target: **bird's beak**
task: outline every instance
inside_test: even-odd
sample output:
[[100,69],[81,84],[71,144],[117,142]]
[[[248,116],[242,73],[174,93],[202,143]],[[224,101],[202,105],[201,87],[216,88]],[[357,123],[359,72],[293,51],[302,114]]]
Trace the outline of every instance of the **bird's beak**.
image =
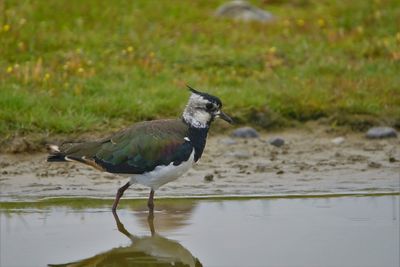
[[233,122],[232,118],[227,115],[227,114],[220,110],[218,115],[217,116],[229,123],[232,124]]

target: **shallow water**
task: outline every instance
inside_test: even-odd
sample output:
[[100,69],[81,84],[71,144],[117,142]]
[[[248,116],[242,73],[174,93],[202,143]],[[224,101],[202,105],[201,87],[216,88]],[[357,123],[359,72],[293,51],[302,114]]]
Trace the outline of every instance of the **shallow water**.
[[386,195],[384,196],[358,196],[311,198],[270,198],[221,200],[217,199],[185,200],[157,200],[154,220],[148,219],[144,201],[124,200],[116,218],[109,210],[109,202],[90,200],[49,200],[37,203],[0,203],[1,238],[0,257],[0,266],[45,266],[49,265],[72,266],[399,266],[399,195]]

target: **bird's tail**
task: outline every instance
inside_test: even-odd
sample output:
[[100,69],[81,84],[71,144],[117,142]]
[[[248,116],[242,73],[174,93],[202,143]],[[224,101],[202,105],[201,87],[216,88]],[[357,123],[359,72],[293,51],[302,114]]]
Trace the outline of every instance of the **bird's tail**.
[[49,144],[48,149],[50,153],[50,154],[47,159],[47,162],[63,162],[67,161],[65,158],[66,155],[60,151],[59,147],[56,145],[50,145]]
[[61,153],[56,153],[58,154],[52,154],[47,157],[47,162],[64,162],[68,160],[65,159],[65,155]]

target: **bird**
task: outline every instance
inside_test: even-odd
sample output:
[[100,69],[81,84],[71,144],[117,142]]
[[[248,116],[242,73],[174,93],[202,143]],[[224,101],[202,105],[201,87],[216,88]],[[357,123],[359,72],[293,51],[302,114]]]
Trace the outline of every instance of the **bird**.
[[154,212],[154,197],[155,191],[165,184],[175,180],[181,176],[200,160],[205,147],[207,136],[211,125],[215,118],[220,118],[231,124],[233,123],[232,118],[222,111],[222,102],[218,97],[197,90],[188,85],[187,86],[191,94],[180,118],[155,120],[138,122],[129,127],[103,139],[83,142],[66,142],[59,145],[49,144],[48,148],[50,152],[47,158],[47,162],[76,162],[88,165],[100,171],[129,177],[129,181],[118,189],[111,210],[115,212],[121,198],[126,190],[133,184],[140,184],[151,188],[147,203],[149,212]]

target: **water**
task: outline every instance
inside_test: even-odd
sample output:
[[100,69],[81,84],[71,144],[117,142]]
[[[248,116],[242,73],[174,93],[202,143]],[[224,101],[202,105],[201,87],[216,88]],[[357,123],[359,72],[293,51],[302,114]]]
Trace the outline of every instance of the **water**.
[[123,200],[123,205],[115,218],[109,210],[109,204],[99,204],[95,201],[78,203],[69,199],[37,204],[0,204],[1,235],[0,266],[46,266],[50,265],[71,266],[382,266],[399,266],[399,195],[386,195],[388,196],[305,198],[298,198],[211,200],[157,200],[156,205],[157,210],[154,220],[148,219],[144,202]]

